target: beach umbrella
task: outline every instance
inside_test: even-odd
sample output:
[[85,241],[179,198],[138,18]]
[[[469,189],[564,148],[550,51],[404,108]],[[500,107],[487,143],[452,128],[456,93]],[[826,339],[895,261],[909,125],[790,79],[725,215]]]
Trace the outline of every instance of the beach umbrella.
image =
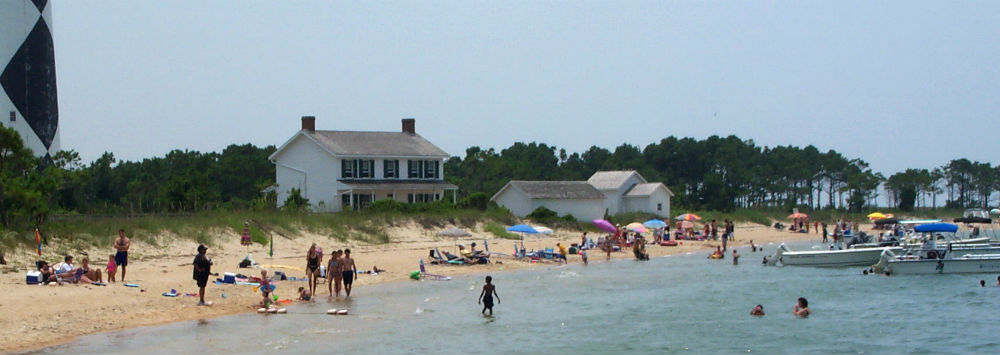
[[688,221],[702,220],[701,219],[701,217],[696,215],[692,213],[686,213],[676,217],[677,220]]
[[992,214],[1000,214],[1000,209],[993,209],[989,212]]
[[787,217],[790,219],[804,219],[808,218],[808,215],[804,213],[798,212],[791,214]]
[[598,228],[599,228],[610,233],[612,233],[616,232],[616,227],[609,222],[603,219],[596,219],[592,221]]
[[890,213],[886,213],[888,214],[885,214],[886,218],[895,218],[894,214]]
[[35,229],[36,239],[36,244],[37,252],[38,256],[41,256],[41,251],[42,253],[40,234],[37,228]]
[[867,215],[868,218],[873,220],[878,219],[883,219],[888,217],[884,214],[880,212],[874,212],[872,213]]
[[450,228],[445,230],[438,232],[437,236],[453,237],[455,238],[472,236],[472,234],[462,229],[458,228]]
[[643,223],[644,226],[650,228],[663,228],[667,227],[667,223],[661,220],[657,219],[652,219]]
[[506,230],[510,232],[516,232],[530,234],[537,234],[540,232],[538,231],[532,227],[525,224],[520,224],[518,225],[512,226],[507,228]]
[[552,234],[554,232],[552,229],[542,226],[532,226],[538,233],[548,235]]
[[642,224],[638,222],[634,222],[627,225],[626,224],[626,229],[630,230],[634,232],[643,233],[647,232],[646,228]]

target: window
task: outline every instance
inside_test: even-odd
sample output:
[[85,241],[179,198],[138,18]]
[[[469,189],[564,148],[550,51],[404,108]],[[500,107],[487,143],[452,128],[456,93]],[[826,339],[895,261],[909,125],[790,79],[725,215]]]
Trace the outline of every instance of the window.
[[389,193],[386,195],[386,199],[390,200],[394,200],[394,195],[393,193]]
[[342,159],[342,178],[374,178],[374,160],[348,159]]
[[662,203],[657,203],[657,211],[662,211]]
[[16,120],[16,111],[11,111],[9,112],[10,122],[15,122]]
[[438,171],[440,166],[440,161],[430,160],[408,160],[408,170],[409,172],[408,177],[412,179],[435,179],[439,177]]
[[342,165],[342,178],[355,178],[354,171],[355,171],[354,166],[354,160],[342,159],[341,163]]
[[421,203],[432,202],[436,201],[440,196],[432,193],[416,193],[418,194],[409,193],[407,199],[408,203]]
[[383,163],[384,166],[383,171],[383,177],[387,179],[394,178],[398,178],[399,176],[398,172],[399,168],[399,160],[384,160]]

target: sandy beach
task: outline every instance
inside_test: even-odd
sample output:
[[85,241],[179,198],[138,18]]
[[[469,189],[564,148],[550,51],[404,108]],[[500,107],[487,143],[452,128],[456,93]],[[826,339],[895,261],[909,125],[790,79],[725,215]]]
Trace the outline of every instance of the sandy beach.
[[[171,322],[202,319],[254,311],[261,296],[250,286],[208,284],[205,299],[215,303],[210,307],[197,306],[197,297],[182,295],[198,291],[192,276],[192,262],[197,244],[189,240],[156,245],[134,242],[130,251],[130,261],[126,282],[138,284],[137,288],[123,286],[121,282],[104,286],[82,285],[42,286],[24,284],[25,269],[33,266],[35,255],[23,250],[8,256],[10,263],[0,277],[6,295],[0,303],[0,328],[5,329],[0,338],[0,352],[24,351],[71,341],[82,335]],[[411,282],[408,275],[418,268],[418,259],[427,260],[428,250],[435,248],[457,253],[456,243],[488,242],[493,252],[512,253],[515,241],[498,239],[480,229],[471,231],[473,236],[459,239],[435,236],[435,232],[413,224],[390,229],[391,244],[370,245],[357,242],[341,242],[322,235],[303,234],[291,239],[276,237],[273,259],[268,257],[266,247],[255,245],[249,248],[239,245],[239,235],[218,232],[220,245],[209,246],[208,256],[214,259],[213,273],[229,272],[258,275],[260,269],[241,269],[236,266],[249,252],[258,263],[271,266],[268,270],[279,270],[297,278],[304,276],[305,252],[313,241],[323,248],[325,256],[333,249],[351,248],[359,269],[370,270],[374,266],[388,271],[375,275],[361,274],[355,282],[354,297],[365,297],[365,286],[384,282]],[[751,239],[757,245],[807,239],[820,240],[820,235],[784,232],[756,224],[739,224],[736,230],[736,240],[732,245],[748,245]],[[446,275],[486,272],[497,272],[550,266],[545,263],[531,263],[498,257],[494,263],[485,265],[455,266],[427,265],[428,272]],[[570,244],[580,241],[580,232],[559,231],[544,237],[528,236],[525,241],[526,249],[554,248],[556,243]],[[711,252],[720,242],[683,241],[683,245],[674,247],[648,246],[651,257],[698,251]],[[78,266],[84,252],[91,256],[93,266],[103,268],[112,250],[108,248],[82,250],[75,256]],[[276,295],[283,299],[297,297],[297,288],[307,283],[297,281],[277,282]],[[590,263],[597,267],[606,259],[602,252],[590,251]],[[317,290],[316,302],[326,302],[328,295],[325,283]],[[756,262],[761,254],[742,255],[746,262]],[[614,258],[631,259],[631,252],[612,253]],[[181,295],[175,298],[161,295],[175,288]],[[581,263],[580,256],[570,254],[569,263]],[[178,240],[164,235],[162,240]],[[45,258],[50,262],[62,261]]]

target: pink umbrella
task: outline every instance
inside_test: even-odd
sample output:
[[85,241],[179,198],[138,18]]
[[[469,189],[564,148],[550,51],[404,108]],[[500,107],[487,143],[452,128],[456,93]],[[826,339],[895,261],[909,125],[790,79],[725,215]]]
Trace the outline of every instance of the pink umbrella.
[[596,219],[592,221],[597,227],[608,232],[613,233],[616,231],[616,228],[609,222],[605,220],[601,219]]

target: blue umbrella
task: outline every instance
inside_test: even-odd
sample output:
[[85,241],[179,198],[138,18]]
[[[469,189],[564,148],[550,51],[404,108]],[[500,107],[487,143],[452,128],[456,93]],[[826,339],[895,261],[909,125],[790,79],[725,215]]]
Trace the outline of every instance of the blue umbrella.
[[519,225],[512,226],[507,228],[506,230],[512,232],[517,232],[531,234],[538,234],[539,232],[531,226],[523,224],[519,224]]
[[663,228],[667,226],[667,225],[664,221],[657,219],[652,219],[643,223],[644,227],[655,228]]

